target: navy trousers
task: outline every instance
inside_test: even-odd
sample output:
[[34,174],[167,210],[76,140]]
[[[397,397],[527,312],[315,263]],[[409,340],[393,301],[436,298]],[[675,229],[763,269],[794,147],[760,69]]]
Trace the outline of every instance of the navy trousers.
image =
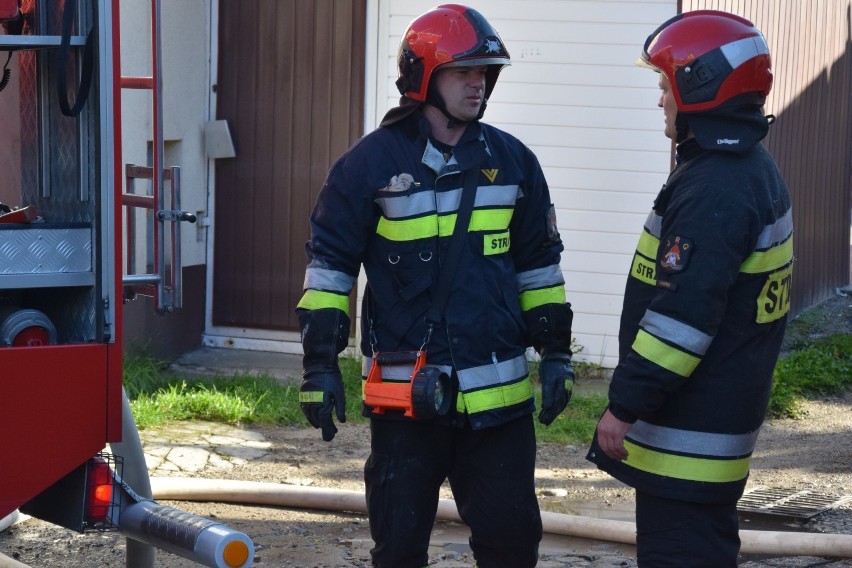
[[637,553],[637,561],[640,568],[736,568],[740,542],[736,502],[722,505],[701,504],[662,498],[636,491]]
[[371,534],[375,544],[371,554],[374,566],[381,568],[422,568],[428,564],[428,545],[436,515],[440,486],[448,480],[461,517],[471,530],[470,545],[479,568],[522,568],[535,566],[538,559],[538,545],[542,536],[542,524],[534,487],[535,447],[534,425],[531,414],[501,426],[474,431],[469,426],[459,427],[415,420],[395,421],[376,419],[371,420],[371,453],[365,465],[365,483]]

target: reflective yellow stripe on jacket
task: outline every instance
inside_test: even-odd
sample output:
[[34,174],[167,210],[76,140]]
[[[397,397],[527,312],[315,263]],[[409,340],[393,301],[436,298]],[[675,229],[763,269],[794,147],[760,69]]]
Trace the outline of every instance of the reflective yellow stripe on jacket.
[[625,446],[629,454],[626,463],[634,468],[657,475],[685,480],[715,483],[735,482],[744,479],[748,473],[752,454],[757,440],[758,431],[741,434],[724,434],[688,431],[660,426],[639,420],[631,428],[625,440]]
[[457,407],[460,411],[466,410],[468,414],[474,414],[498,408],[510,406],[524,402],[532,398],[533,394],[532,383],[528,375],[528,366],[525,356],[521,355],[512,359],[471,368],[458,371],[460,390]]

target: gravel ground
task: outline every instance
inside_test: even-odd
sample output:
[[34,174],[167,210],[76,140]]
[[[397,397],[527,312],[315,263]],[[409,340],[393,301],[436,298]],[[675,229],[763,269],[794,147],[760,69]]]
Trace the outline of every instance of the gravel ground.
[[[255,567],[368,567],[371,542],[364,514],[235,504],[194,502],[164,502],[195,514],[217,519],[251,536],[256,546]],[[805,419],[768,421],[761,432],[748,488],[766,487],[852,498],[852,392],[844,396],[807,402]],[[240,467],[203,470],[197,476],[363,491],[362,470],[369,446],[368,431],[365,425],[346,424],[332,443],[323,443],[317,431],[298,428],[251,428],[263,434],[272,447],[267,456]],[[586,446],[541,445],[538,454],[537,482],[543,510],[627,520],[632,516],[632,491],[601,472],[584,459]],[[31,519],[0,533],[0,552],[34,568],[97,568],[125,566],[124,539],[115,533],[90,533],[82,535]],[[543,543],[539,567],[635,567],[635,558],[632,546],[547,534]],[[852,500],[803,522],[745,518],[742,528],[817,532],[852,535]],[[474,566],[465,544],[467,531],[459,523],[439,522],[433,534],[430,565],[442,568]],[[835,297],[808,312],[808,330],[790,334],[790,341],[826,333],[852,332],[852,297]],[[802,557],[786,555],[743,555],[739,565],[750,568],[852,567],[852,559]],[[198,565],[161,550],[156,563],[157,568],[186,568]]]

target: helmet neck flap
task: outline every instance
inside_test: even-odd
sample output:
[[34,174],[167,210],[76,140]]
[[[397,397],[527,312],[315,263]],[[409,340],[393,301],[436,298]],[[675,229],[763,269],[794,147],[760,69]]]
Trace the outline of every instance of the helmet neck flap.
[[740,99],[732,99],[729,103],[719,108],[707,111],[694,113],[678,113],[677,122],[684,121],[700,147],[709,150],[715,150],[743,154],[759,142],[767,135],[769,127],[774,119],[772,115],[764,116],[761,105],[745,103]]

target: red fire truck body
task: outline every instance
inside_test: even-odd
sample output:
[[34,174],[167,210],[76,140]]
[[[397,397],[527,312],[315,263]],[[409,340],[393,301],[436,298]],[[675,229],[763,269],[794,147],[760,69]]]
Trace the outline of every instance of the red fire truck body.
[[[150,499],[150,486],[136,489],[126,480],[134,478],[148,482],[141,446],[131,460],[134,471],[121,473],[122,457],[105,453],[106,446],[122,447],[122,436],[129,432],[139,440],[122,389],[122,303],[139,292],[154,297],[156,309],[163,314],[180,306],[179,223],[194,218],[176,208],[179,200],[178,168],[163,169],[159,28],[159,0],[152,0],[152,72],[150,77],[121,77],[118,0],[0,0],[0,64],[10,57],[0,88],[1,155],[15,165],[0,182],[0,471],[0,520],[18,510],[75,530],[113,526],[129,538],[182,555],[211,566],[249,566],[254,555],[249,538],[220,524],[159,505]],[[130,88],[152,91],[152,163],[150,167],[124,165],[121,154],[121,91]],[[134,274],[136,221],[147,217],[152,223],[146,238],[152,244],[153,274]],[[215,524],[218,556],[196,548],[210,545],[209,528]],[[133,193],[134,177],[148,181],[147,192]],[[182,534],[179,544],[170,535],[177,527]],[[165,200],[167,180],[171,201]]]
[[0,399],[8,402],[0,417],[0,431],[4,432],[0,450],[3,480],[0,484],[0,518],[19,508],[103,449],[106,443],[120,441],[121,399],[121,362],[120,343],[3,348],[0,352],[0,363],[4,370],[0,385]]

